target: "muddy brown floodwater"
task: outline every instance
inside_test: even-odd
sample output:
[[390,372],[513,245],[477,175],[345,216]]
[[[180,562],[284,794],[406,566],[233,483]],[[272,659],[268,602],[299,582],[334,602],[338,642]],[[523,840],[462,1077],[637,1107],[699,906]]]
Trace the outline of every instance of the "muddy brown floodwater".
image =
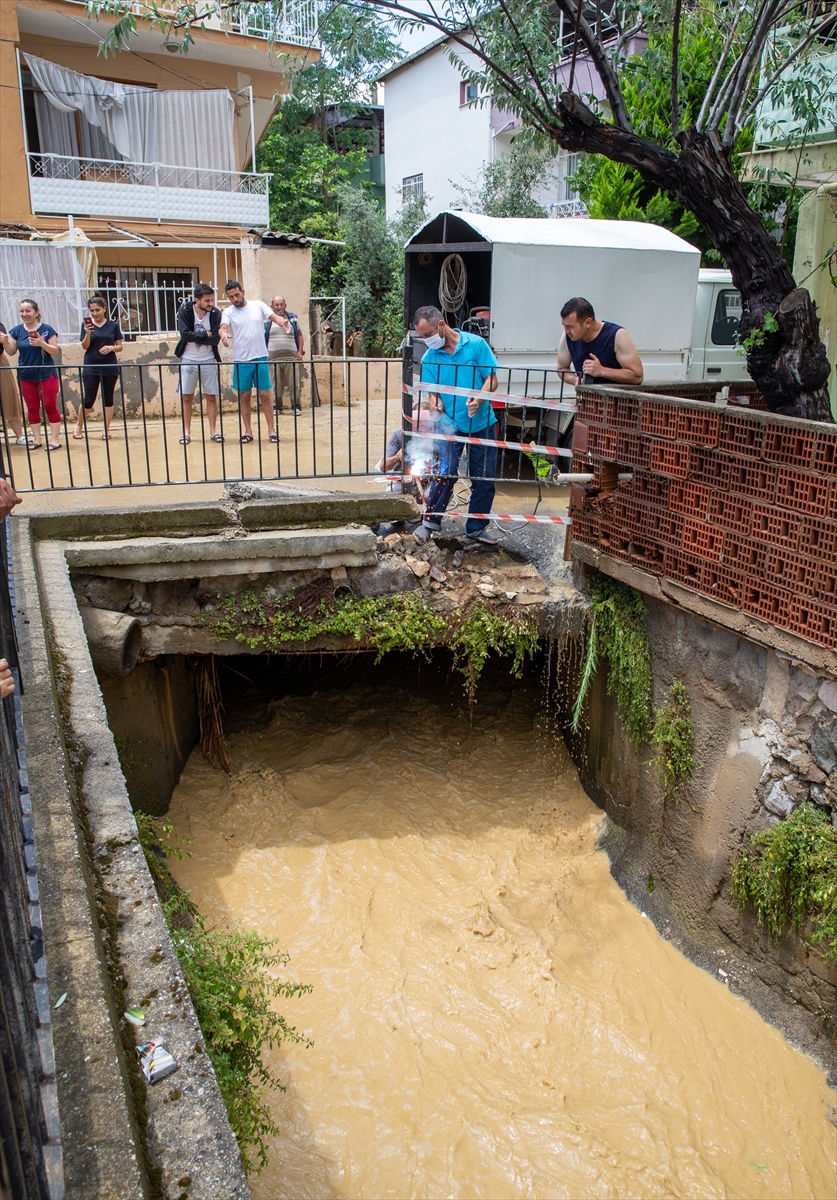
[[192,755],[171,803],[175,831],[193,838],[192,858],[171,865],[211,922],[239,918],[291,953],[288,976],[314,984],[313,994],[285,1003],[285,1016],[314,1039],[314,1048],[282,1047],[272,1062],[288,1088],[273,1102],[280,1129],[267,1170],[250,1181],[256,1199],[292,1198],[721,1197],[835,1197],[837,1138],[828,1117],[835,1099],[821,1071],[718,981],[689,962],[626,900],[596,843],[603,816],[585,794],[564,745],[540,725],[538,686],[481,692],[472,724],[456,685],[430,676],[420,687],[360,684],[274,701],[265,722],[230,736],[231,779]]

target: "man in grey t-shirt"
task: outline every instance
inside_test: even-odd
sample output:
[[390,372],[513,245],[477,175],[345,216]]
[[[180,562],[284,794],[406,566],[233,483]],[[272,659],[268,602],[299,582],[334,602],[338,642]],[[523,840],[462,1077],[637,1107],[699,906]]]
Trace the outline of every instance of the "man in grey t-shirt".
[[302,412],[299,399],[300,384],[307,374],[300,364],[304,355],[304,336],[299,328],[297,314],[288,312],[285,297],[276,294],[271,301],[271,308],[276,315],[287,319],[290,324],[290,332],[276,324],[266,325],[268,356],[274,376],[274,390],[277,411],[283,412],[283,398],[286,390],[291,401],[292,410],[296,413]]

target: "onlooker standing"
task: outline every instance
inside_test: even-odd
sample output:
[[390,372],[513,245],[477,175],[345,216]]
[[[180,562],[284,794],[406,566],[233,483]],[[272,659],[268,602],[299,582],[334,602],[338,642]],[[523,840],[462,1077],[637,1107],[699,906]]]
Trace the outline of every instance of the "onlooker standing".
[[596,321],[593,306],[583,297],[574,297],[566,302],[560,313],[564,332],[559,346],[557,364],[559,370],[573,369],[576,377],[568,381],[575,383],[600,379],[605,382],[636,384],[642,383],[644,375],[642,363],[632,339],[624,328],[611,322]]
[[220,334],[222,343],[229,348],[232,339],[234,351],[233,387],[238,391],[241,417],[244,427],[240,440],[245,444],[253,441],[251,421],[251,391],[255,383],[268,427],[270,440],[275,443],[279,440],[274,423],[270,375],[265,334],[265,322],[269,321],[281,326],[287,333],[291,332],[290,321],[277,315],[262,301],[248,301],[239,281],[227,280],[226,293],[231,305],[222,312]]
[[[421,361],[422,381],[440,384],[439,394],[430,394],[431,405],[447,415],[455,435],[495,440],[495,417],[488,397],[497,387],[497,360],[485,338],[449,327],[438,308],[426,306],[416,310],[414,321],[416,332],[426,343],[428,348]],[[426,506],[422,524],[414,534],[417,541],[427,541],[432,533],[440,530],[442,517],[450,500],[456,480],[463,443],[440,443],[441,468],[434,476],[425,494]],[[489,513],[494,499],[497,450],[492,446],[470,445],[469,450],[469,471],[471,478],[470,513]],[[466,535],[487,544],[496,544],[498,535],[488,531],[486,518],[468,518],[465,528]],[[468,389],[485,393],[485,398],[465,397],[443,390],[445,386]]]
[[46,445],[49,450],[59,449],[60,444],[58,440],[61,419],[56,404],[59,388],[58,374],[52,360],[59,353],[57,331],[42,320],[38,304],[29,298],[20,302],[21,324],[14,326],[5,337],[5,346],[9,353],[18,353],[18,377],[21,394],[26,404],[29,423],[33,433],[31,448],[40,448],[41,442],[34,440],[40,425],[42,404],[50,429],[50,439]]
[[181,444],[189,444],[191,440],[191,423],[194,397],[196,392],[205,399],[211,440],[220,443],[225,439],[217,430],[218,404],[220,388],[218,343],[220,339],[221,311],[215,306],[215,291],[210,285],[200,283],[195,289],[193,301],[185,301],[178,312],[176,319],[180,339],[174,351],[175,356],[181,359],[178,388],[181,395],[183,418],[183,435],[180,439]]
[[18,445],[33,447],[33,441],[24,437],[21,418],[22,414],[18,392],[14,382],[14,375],[5,351],[8,340],[7,331],[4,325],[0,322],[0,408],[3,418],[13,430]]
[[298,413],[302,411],[299,399],[299,387],[302,379],[303,368],[296,365],[304,358],[304,336],[299,327],[297,314],[287,311],[285,297],[278,295],[273,297],[271,308],[274,314],[287,320],[292,328],[289,333],[282,325],[272,322],[265,322],[265,332],[269,361],[278,365],[273,366],[276,408],[283,413],[283,396],[287,389],[293,412]]
[[102,439],[109,440],[114,404],[114,396],[119,374],[119,368],[116,355],[123,351],[123,334],[117,322],[108,317],[107,302],[102,295],[93,295],[88,302],[89,315],[85,317],[80,334],[80,342],[85,351],[82,370],[83,392],[83,404],[78,413],[77,423],[73,433],[73,439],[83,439],[88,410],[94,407],[100,388],[102,393],[104,428]]

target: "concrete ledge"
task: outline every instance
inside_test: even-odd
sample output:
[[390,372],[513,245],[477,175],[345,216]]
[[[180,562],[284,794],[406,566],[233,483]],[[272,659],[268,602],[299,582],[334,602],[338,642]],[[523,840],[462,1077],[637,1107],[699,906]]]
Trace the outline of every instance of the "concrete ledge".
[[38,540],[83,540],[107,538],[128,538],[144,535],[164,536],[172,534],[221,532],[236,527],[238,523],[232,509],[217,503],[199,504],[163,504],[153,507],[95,508],[49,515],[35,516],[29,519],[32,536]]
[[722,628],[733,632],[757,644],[777,651],[797,661],[808,665],[833,677],[837,677],[837,652],[763,621],[756,617],[725,605],[694,590],[610,556],[594,547],[573,540],[571,551],[574,561],[581,562],[625,583],[648,595],[688,611]]
[[349,521],[365,524],[379,524],[383,522],[415,520],[421,516],[420,511],[411,497],[394,495],[376,496],[361,496],[350,493],[332,493],[327,499],[315,498],[302,498],[248,501],[238,505],[238,518],[246,529],[273,528],[291,525],[334,522],[345,523]]
[[[200,577],[228,573],[241,573],[243,568],[236,569],[236,563],[259,561],[258,571],[306,569],[289,565],[304,560],[337,559],[332,565],[366,565],[374,563],[376,558],[376,537],[368,528],[341,527],[333,529],[259,530],[235,538],[203,537],[188,537],[173,539],[143,537],[117,541],[103,541],[81,545],[63,542],[53,543],[62,551],[70,568],[77,571],[95,568],[98,574],[125,574],[120,568],[129,567],[128,578]],[[177,572],[136,575],[136,568],[179,564]],[[345,563],[344,556],[362,561]],[[270,568],[265,562],[274,562],[279,564]]]
[[[34,559],[27,541],[28,526],[15,523],[15,549],[31,623],[39,602],[65,661],[62,722],[58,718],[51,690],[50,656],[44,639],[35,690],[39,703],[34,709],[28,693],[26,718],[56,732],[30,760],[33,764],[33,814],[38,794],[38,825],[47,827],[39,849],[51,889],[44,912],[53,958],[49,965],[51,987],[67,991],[65,1026],[56,1021],[56,1057],[69,1198],[138,1199],[160,1189],[146,1177],[133,1126],[132,1086],[140,1086],[146,1144],[153,1169],[160,1172],[163,1197],[170,1200],[183,1194],[178,1180],[190,1176],[189,1196],[194,1200],[247,1200],[249,1190],[212,1067],[138,839],[135,822],[71,584],[63,546],[52,543],[36,545]],[[145,1086],[128,1070],[133,1030],[123,1042],[121,1007],[142,1004],[149,1020],[139,1036],[163,1038],[180,1065],[176,1074],[155,1086]],[[61,723],[71,732],[82,793],[83,847],[74,833],[73,804],[66,779],[55,778]],[[28,673],[35,658],[30,650],[24,666]]]

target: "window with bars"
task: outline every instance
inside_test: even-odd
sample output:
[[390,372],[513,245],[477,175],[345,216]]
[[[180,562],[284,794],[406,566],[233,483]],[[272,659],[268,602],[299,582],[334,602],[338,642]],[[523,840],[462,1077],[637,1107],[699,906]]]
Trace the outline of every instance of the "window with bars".
[[423,173],[402,178],[402,203],[406,203],[413,199],[420,198],[424,193]]
[[101,268],[98,273],[98,289],[108,302],[110,316],[119,322],[124,334],[129,337],[150,333],[174,333],[176,329],[176,313],[184,301],[191,296],[198,281],[198,269],[190,267],[154,268],[133,267]]

